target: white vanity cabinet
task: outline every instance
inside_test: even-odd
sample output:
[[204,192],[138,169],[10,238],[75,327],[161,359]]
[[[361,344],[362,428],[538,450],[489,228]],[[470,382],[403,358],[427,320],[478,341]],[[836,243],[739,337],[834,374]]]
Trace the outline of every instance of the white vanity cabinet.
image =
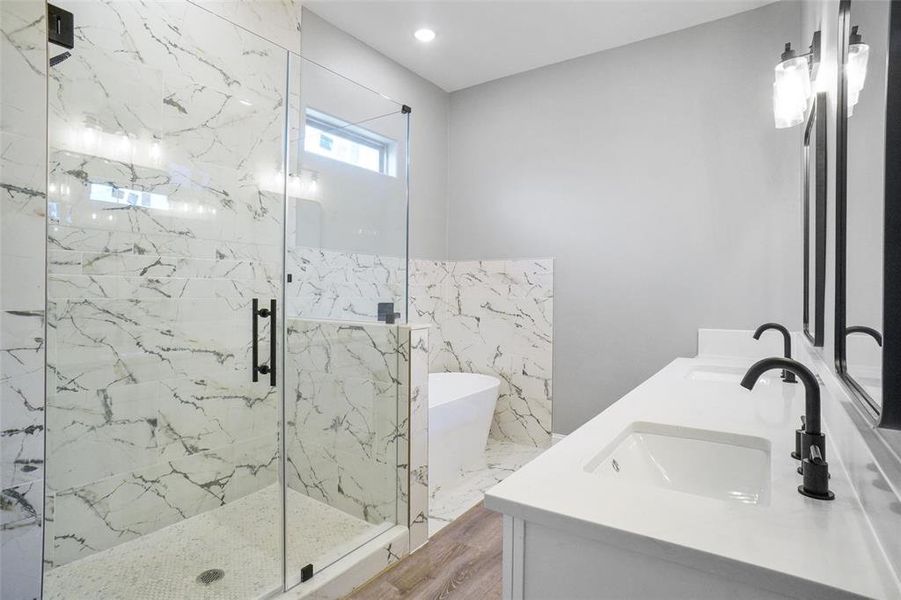
[[[714,557],[709,557],[707,566],[712,570],[721,569],[719,574],[674,562],[663,547],[659,556],[582,536],[509,516],[504,516],[504,600],[621,600],[625,599],[658,600],[778,600],[789,598],[855,598],[859,596],[838,593],[834,594],[825,589],[805,590],[795,582],[783,580],[776,586],[771,573],[763,571],[750,576],[732,571]],[[761,585],[795,591],[791,594],[778,593]],[[808,595],[813,590],[817,595]]]
[[823,401],[833,501],[816,500],[799,494],[798,462],[791,458],[795,430],[805,409],[804,386],[784,384],[775,371],[749,392],[738,384],[752,358],[678,358],[629,394],[486,493],[485,507],[504,514],[503,567],[504,597],[509,600],[637,599],[748,600],[799,598],[820,600],[862,598],[901,599],[898,575],[885,556],[835,446],[828,445],[831,408],[828,393]]

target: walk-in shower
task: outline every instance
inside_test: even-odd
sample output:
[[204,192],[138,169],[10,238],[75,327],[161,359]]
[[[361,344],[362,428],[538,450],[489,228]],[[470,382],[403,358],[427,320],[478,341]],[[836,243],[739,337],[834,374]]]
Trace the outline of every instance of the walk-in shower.
[[75,49],[48,71],[46,408],[44,598],[255,598],[275,593],[309,578],[405,519],[404,449],[397,444],[407,411],[398,328],[378,323],[380,302],[406,314],[408,108],[284,49],[189,2],[59,2],[76,16]]

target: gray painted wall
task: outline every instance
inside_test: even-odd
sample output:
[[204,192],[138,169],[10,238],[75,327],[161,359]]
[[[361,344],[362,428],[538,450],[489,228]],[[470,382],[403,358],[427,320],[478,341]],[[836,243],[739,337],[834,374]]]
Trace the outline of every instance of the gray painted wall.
[[446,257],[447,169],[447,148],[449,95],[444,91],[320,18],[308,9],[304,9],[302,23],[302,52],[304,57],[413,108],[411,135],[411,257],[441,259]]
[[554,432],[569,433],[677,356],[694,356],[698,327],[751,328],[766,320],[781,321],[794,330],[800,327],[801,274],[799,129],[775,130],[772,115],[772,71],[785,41],[797,39],[801,27],[799,3],[781,2],[729,18],[474,87],[450,95],[448,257],[452,259],[555,256]]

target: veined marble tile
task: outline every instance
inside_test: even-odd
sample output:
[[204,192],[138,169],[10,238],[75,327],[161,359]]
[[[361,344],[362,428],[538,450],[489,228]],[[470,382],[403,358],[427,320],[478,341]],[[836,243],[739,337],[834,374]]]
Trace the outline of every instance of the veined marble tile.
[[[127,477],[162,463],[208,486],[193,486],[169,472],[160,490],[143,481],[142,501],[152,496],[172,502],[179,518],[213,500],[228,502],[268,483],[274,473],[275,397],[268,387],[258,390],[237,383],[248,379],[249,298],[277,296],[282,276],[279,238],[283,198],[264,187],[282,168],[285,51],[246,30],[280,30],[282,45],[294,42],[301,7],[289,1],[273,6],[241,3],[229,11],[234,25],[186,2],[62,2],[78,14],[77,52],[51,71],[49,189],[45,191],[47,88],[44,3],[3,1],[1,51],[4,85],[0,90],[0,210],[3,290],[0,359],[2,391],[4,522],[3,537],[3,597],[36,596],[40,578],[40,527],[18,526],[43,474],[43,266],[45,214],[50,220],[49,412],[50,488],[60,495],[56,517],[47,515],[62,541],[69,532],[73,485],[86,496],[119,477],[116,499],[136,481]],[[165,517],[161,520],[115,506],[108,510],[124,536],[158,527]],[[85,533],[81,551],[104,539],[106,524]],[[18,556],[36,558],[9,571],[12,548]],[[16,544],[37,539],[28,549]]]
[[492,487],[542,453],[548,446],[523,445],[494,439],[489,439],[486,449],[484,462],[459,472],[455,480],[442,487],[430,488],[429,515],[429,536],[433,535],[442,528],[483,500],[485,491]]
[[396,479],[399,440],[406,435],[405,420],[399,422],[399,406],[406,390],[400,380],[406,360],[398,334],[398,327],[381,324],[350,324],[338,321],[309,321],[293,319],[288,321],[286,389],[286,449],[288,486],[371,523],[398,523],[398,495]]
[[44,315],[42,310],[30,311],[0,311],[0,390],[2,394],[2,434],[0,441],[0,480],[3,489],[43,478],[44,454],[44,406],[43,363],[45,346],[43,336]]
[[0,530],[0,596],[6,598],[39,599],[40,595],[42,574],[41,554],[43,529],[39,518],[25,520],[3,526]]
[[[292,467],[295,484],[335,506],[372,522],[397,521],[395,478],[398,428],[396,423],[398,407],[397,363],[398,355],[396,328],[382,325],[348,327],[343,323],[305,322],[292,321],[289,325],[288,357],[300,367],[293,379],[289,371],[288,393],[289,427],[288,438],[289,486],[292,481]],[[303,368],[310,364],[301,358],[310,347],[316,347],[322,360],[314,363],[314,369]],[[292,395],[296,401],[292,414]],[[302,330],[306,335],[295,338]]]
[[[46,176],[44,169],[45,141],[36,135],[27,137],[0,130],[0,218],[0,269],[4,282],[0,310],[23,310],[32,309],[43,305],[44,235],[46,202],[44,193]],[[44,128],[38,128],[34,133],[38,133]]]
[[288,326],[287,353],[298,360],[309,370],[327,373],[343,378],[364,378],[398,384],[397,361],[397,327],[380,324],[368,325],[321,321],[309,321],[290,319]]
[[43,498],[43,480],[36,480],[2,490],[0,497],[0,515],[2,519],[0,526],[0,596],[7,598],[38,598],[41,584],[41,565]]
[[[2,36],[0,46],[4,83],[15,82],[0,89],[0,129],[3,133],[42,139],[46,130],[46,115],[45,106],[47,45],[46,22],[43,8],[40,3],[27,0],[5,0],[2,4]],[[40,156],[27,163],[32,167],[43,168],[44,155]]]
[[390,460],[361,460],[360,454],[355,452],[347,453],[338,451],[335,456],[338,468],[338,485],[336,498],[333,506],[347,513],[361,518],[371,523],[398,522],[395,480],[396,457],[392,456]]
[[49,561],[56,567],[147,534],[166,526],[225,504],[274,483],[277,477],[277,448],[274,434],[215,450],[152,466],[93,482],[81,487],[55,492],[53,496],[53,530],[54,544]]
[[4,290],[0,302],[0,310],[28,312],[42,309],[44,289],[43,280],[44,244],[46,128],[45,98],[46,90],[46,26],[42,8],[25,1],[4,2],[1,9],[3,34],[0,40],[0,60],[4,84],[0,94],[0,286]]
[[[338,470],[333,450],[317,441],[305,441],[294,431],[289,430],[286,434],[286,479],[288,487],[314,499],[332,506],[337,502]],[[292,427],[289,420],[286,427]]]
[[411,320],[433,324],[430,334],[430,367],[433,372],[474,372],[494,375],[501,380],[500,394],[492,428],[492,437],[517,443],[541,446],[549,442],[551,427],[553,316],[553,259],[521,259],[516,260],[462,261],[414,261],[411,268],[410,291]]
[[[278,393],[265,382],[251,383],[251,300],[279,297],[283,277],[281,251],[284,199],[275,182],[283,171],[286,50],[189,2],[61,2],[78,15],[77,52],[50,72],[49,224],[48,387],[48,521],[52,526],[47,552],[49,565],[66,564],[241,498],[274,482],[277,473]],[[261,323],[260,340],[269,339],[269,322]],[[260,361],[269,360],[268,344],[262,344]]]
[[290,316],[299,318],[362,321],[376,321],[378,302],[394,302],[396,312],[405,314],[406,261],[399,257],[371,255],[300,246],[289,247],[287,272],[292,274],[294,281],[286,286],[286,293],[291,309]]
[[2,525],[3,529],[20,526],[25,522],[33,522],[40,525],[43,501],[43,481],[37,480],[1,490],[0,499],[0,517],[2,517]]
[[0,499],[0,595],[4,598],[39,598],[41,587],[42,505],[44,466],[44,301],[46,186],[46,81],[47,49],[45,3],[25,0],[6,0],[0,3],[0,144],[0,314],[0,486],[2,492]]
[[416,549],[428,540],[429,488],[428,462],[429,426],[428,382],[429,364],[429,329],[425,327],[414,327],[410,331],[410,344],[411,348],[409,365],[410,387],[410,409],[409,458],[409,491],[408,524],[410,531],[411,549]]
[[410,416],[412,399],[410,380],[411,363],[410,359],[411,337],[412,329],[408,326],[400,326],[398,330],[398,377],[400,384],[396,387],[397,401],[395,406],[396,412],[392,415],[386,414],[383,420],[394,423],[394,431],[391,438],[394,442],[393,447],[395,451],[395,490],[397,513],[397,523],[406,525],[409,529],[410,484],[410,443],[411,439]]

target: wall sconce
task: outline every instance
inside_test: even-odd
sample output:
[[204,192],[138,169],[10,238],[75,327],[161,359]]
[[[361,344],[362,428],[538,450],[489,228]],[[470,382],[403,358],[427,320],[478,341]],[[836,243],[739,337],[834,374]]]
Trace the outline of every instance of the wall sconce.
[[773,104],[775,124],[777,129],[793,127],[804,122],[812,92],[812,83],[815,79],[820,60],[820,32],[816,31],[808,51],[801,55],[792,49],[790,42],[786,43],[780,61],[775,68],[775,78],[773,86]]
[[865,82],[868,61],[869,45],[862,43],[862,36],[858,33],[859,26],[852,26],[849,43],[846,73],[848,100],[847,117],[853,116],[853,109],[858,101]]

